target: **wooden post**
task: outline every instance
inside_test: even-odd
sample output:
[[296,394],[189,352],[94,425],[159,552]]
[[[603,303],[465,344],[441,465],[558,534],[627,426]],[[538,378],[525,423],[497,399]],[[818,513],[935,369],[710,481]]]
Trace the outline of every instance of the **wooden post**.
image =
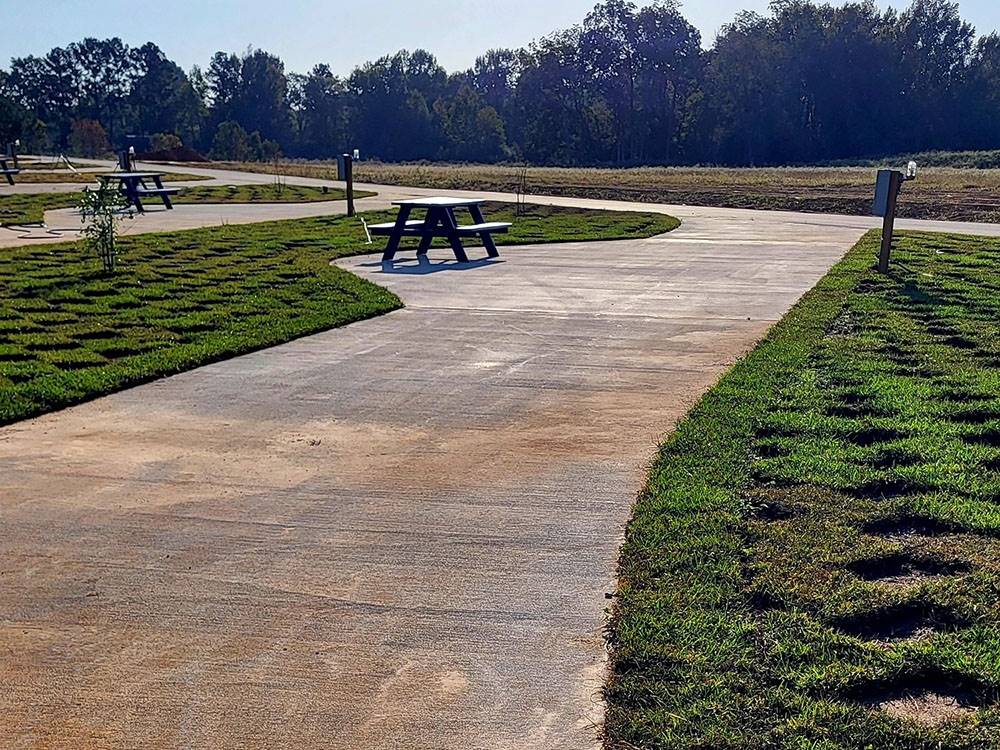
[[887,206],[883,221],[882,240],[878,266],[878,270],[883,274],[888,273],[890,261],[894,228],[894,224],[897,207],[897,202],[902,183],[903,173],[893,171],[889,189]]
[[344,178],[346,182],[347,208],[347,214],[350,218],[356,215],[354,200],[353,171],[353,156],[349,154],[343,154],[344,166]]

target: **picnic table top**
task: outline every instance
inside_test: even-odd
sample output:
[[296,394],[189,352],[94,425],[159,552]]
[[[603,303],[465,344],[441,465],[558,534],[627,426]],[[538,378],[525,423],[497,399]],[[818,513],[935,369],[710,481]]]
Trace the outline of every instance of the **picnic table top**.
[[98,179],[139,179],[157,177],[161,176],[165,173],[159,172],[110,172],[108,173],[98,173],[97,175]]
[[460,207],[474,205],[480,205],[486,202],[486,199],[470,198],[459,198],[443,196],[431,197],[393,201],[393,205],[424,208]]

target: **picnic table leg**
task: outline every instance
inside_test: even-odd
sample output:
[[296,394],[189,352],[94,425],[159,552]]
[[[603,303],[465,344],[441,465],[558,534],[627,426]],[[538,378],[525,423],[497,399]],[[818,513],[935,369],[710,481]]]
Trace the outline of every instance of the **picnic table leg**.
[[[160,195],[167,210],[172,210],[173,207],[171,201],[169,194],[162,192]],[[161,176],[157,175],[153,177],[155,185],[158,190],[162,190],[164,189]]]
[[442,222],[442,210],[434,208],[429,208],[427,214],[424,224],[422,228],[424,233],[421,239],[417,254],[419,256],[426,256],[432,244],[434,237],[434,232]]
[[443,213],[444,226],[447,236],[457,260],[463,263],[468,263],[469,260],[462,243],[461,238],[457,231],[457,222],[455,218],[453,209],[447,208],[443,210]]
[[417,256],[426,256],[430,248],[433,241],[433,235],[428,233],[422,236],[417,252]]
[[[482,233],[479,236],[489,256],[493,258],[499,257],[499,252],[493,239],[491,233]],[[484,215],[479,205],[470,205],[469,210],[472,217],[476,224],[482,224],[486,223]]]
[[[10,185],[14,185],[15,183],[13,175],[9,173],[6,173],[5,176],[7,180]],[[6,160],[0,160],[0,167],[6,172],[9,168]]]
[[390,261],[394,259],[395,254],[398,250],[407,222],[412,211],[412,206],[405,205],[400,207],[395,225],[389,237],[382,259],[383,262]]
[[125,192],[127,201],[135,206],[135,207],[139,213],[144,213],[144,208],[141,201],[138,190],[138,185],[137,181],[132,180],[128,180],[123,183],[123,188]]

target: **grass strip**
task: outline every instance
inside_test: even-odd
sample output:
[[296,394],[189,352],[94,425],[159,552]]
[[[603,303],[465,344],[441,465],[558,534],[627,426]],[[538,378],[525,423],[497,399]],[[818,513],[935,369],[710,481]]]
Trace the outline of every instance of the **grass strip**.
[[[180,193],[172,198],[174,203],[188,204],[304,203],[345,200],[345,191],[339,188],[323,188],[288,185],[261,184],[232,186],[218,185],[184,187]],[[46,211],[77,207],[80,202],[80,194],[75,192],[43,193],[0,195],[0,225],[12,225],[41,223]],[[357,191],[356,198],[375,196],[373,192]],[[159,199],[149,199],[146,205],[159,206]]]
[[619,584],[609,631],[613,670],[607,686],[607,741],[610,748],[767,748],[966,750],[1000,747],[1000,361],[1000,244],[994,239],[910,233],[900,240],[890,277],[872,271],[879,235],[871,232],[696,406],[660,450],[629,524],[620,557]]
[[[256,185],[223,185],[197,186],[185,188],[174,200],[178,203],[238,204],[255,203],[306,203],[343,200],[347,197],[344,189],[332,187],[325,188],[291,185],[258,184]],[[377,193],[366,191],[355,191],[355,198],[373,197]]]

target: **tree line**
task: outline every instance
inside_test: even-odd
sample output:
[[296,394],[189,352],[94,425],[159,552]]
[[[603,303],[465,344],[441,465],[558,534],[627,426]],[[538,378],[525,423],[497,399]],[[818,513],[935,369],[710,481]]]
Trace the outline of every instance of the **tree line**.
[[321,63],[305,75],[289,72],[277,56],[261,50],[215,54],[207,66],[186,72],[151,42],[133,49],[118,39],[88,39],[36,56],[16,58],[0,74],[0,141],[19,137],[30,150],[90,153],[124,145],[129,134],[155,134],[159,145],[184,144],[220,159],[257,160],[278,155],[323,159],[358,147],[366,157],[390,161],[432,159],[489,162],[514,160],[558,165],[791,164],[929,150],[1000,149],[1000,36],[995,32],[980,37],[949,0],[914,0],[906,10],[880,10],[873,0],[857,0],[838,6],[806,0],[774,0],[767,15],[744,12],[724,27],[709,50],[674,0],[663,0],[641,7],[625,0],[605,0],[574,27],[538,40],[523,49],[486,51],[469,70],[448,74],[427,50],[404,51],[362,65],[343,78]]

